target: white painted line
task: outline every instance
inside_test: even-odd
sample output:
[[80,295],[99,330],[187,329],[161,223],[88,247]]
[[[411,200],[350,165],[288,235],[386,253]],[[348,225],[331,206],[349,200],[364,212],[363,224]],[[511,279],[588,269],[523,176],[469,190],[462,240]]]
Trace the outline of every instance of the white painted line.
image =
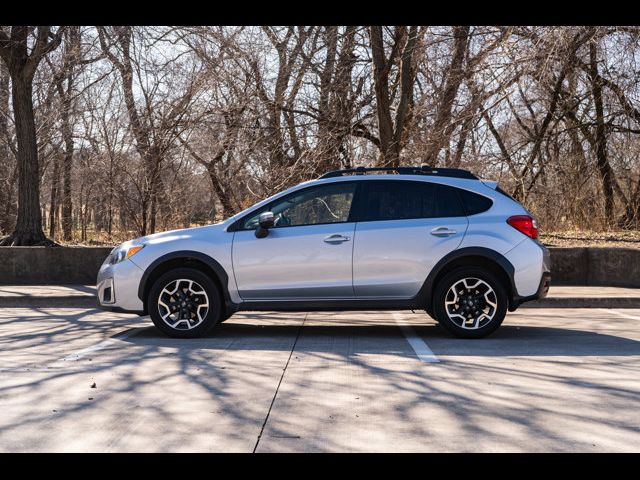
[[136,328],[133,328],[118,336],[110,338],[99,343],[76,352],[54,362],[54,365],[60,363],[65,362],[76,361],[89,355],[96,352],[111,346],[117,344],[119,340],[123,340],[139,333],[140,329]]
[[403,334],[419,359],[424,362],[429,363],[437,363],[440,361],[428,346],[415,332],[412,327],[404,323],[403,324],[402,315],[394,311],[392,314],[396,322],[399,326]]
[[607,313],[612,313],[621,317],[628,318],[626,319],[639,320],[640,322],[640,316],[635,316],[627,314],[611,309],[598,309],[601,311]]

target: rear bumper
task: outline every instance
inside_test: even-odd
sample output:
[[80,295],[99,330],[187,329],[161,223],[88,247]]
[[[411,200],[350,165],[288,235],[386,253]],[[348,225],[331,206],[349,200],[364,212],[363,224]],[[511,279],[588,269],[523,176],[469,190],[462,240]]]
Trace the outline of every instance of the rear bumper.
[[546,295],[549,287],[550,280],[551,264],[550,253],[548,249],[538,241],[527,238],[520,243],[505,254],[505,258],[513,265],[511,296],[509,310],[513,312],[522,302],[538,299]]
[[543,273],[540,282],[537,292],[535,294],[528,296],[515,296],[512,300],[509,310],[512,311],[514,310],[523,303],[540,299],[546,297],[548,293],[551,281],[551,273],[547,271]]

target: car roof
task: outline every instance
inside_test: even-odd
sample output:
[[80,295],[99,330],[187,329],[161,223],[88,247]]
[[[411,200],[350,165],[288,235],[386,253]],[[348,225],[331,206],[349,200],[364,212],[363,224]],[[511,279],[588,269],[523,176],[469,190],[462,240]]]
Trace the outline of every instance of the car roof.
[[435,183],[463,188],[487,195],[490,192],[486,192],[487,186],[479,179],[472,179],[442,176],[402,174],[367,174],[365,175],[351,175],[316,179],[301,183],[297,186],[309,186],[317,184],[357,181],[371,181],[375,180],[394,181],[407,181],[431,183]]

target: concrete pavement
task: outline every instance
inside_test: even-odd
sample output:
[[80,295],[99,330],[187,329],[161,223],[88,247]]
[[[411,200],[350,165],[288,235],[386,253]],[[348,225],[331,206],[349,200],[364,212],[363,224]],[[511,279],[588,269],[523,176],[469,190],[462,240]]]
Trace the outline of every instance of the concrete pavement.
[[236,314],[205,339],[177,340],[162,336],[146,318],[87,309],[55,308],[5,308],[0,311],[0,451],[466,451],[639,451],[640,439],[640,309],[528,309],[509,314],[502,327],[490,337],[476,341],[453,339],[424,314],[407,312],[353,312]]

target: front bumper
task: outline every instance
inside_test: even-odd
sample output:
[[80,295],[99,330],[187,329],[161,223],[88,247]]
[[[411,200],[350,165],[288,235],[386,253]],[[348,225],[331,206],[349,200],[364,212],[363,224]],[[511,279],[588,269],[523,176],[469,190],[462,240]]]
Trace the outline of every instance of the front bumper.
[[105,263],[101,267],[98,273],[97,282],[97,303],[98,307],[104,310],[118,312],[144,314],[144,305],[137,295],[138,289],[143,272],[138,266],[129,259],[114,265]]

